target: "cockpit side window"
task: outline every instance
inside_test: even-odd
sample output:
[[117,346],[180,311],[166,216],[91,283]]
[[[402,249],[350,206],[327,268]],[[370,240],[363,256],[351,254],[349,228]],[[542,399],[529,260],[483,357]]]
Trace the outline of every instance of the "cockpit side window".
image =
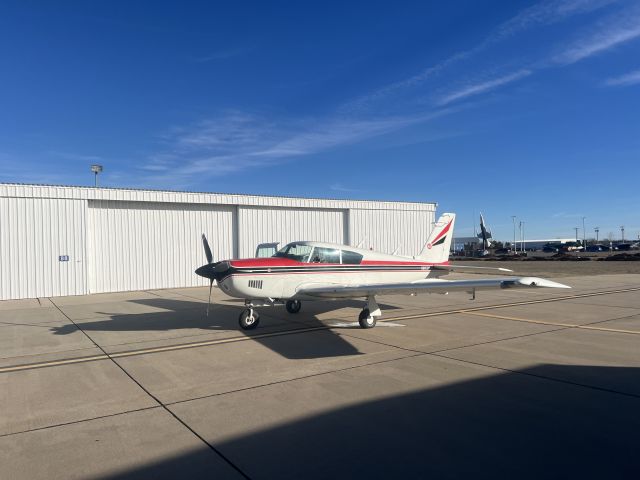
[[331,248],[319,247],[315,247],[311,256],[311,263],[340,264],[340,250],[335,249]]
[[309,261],[309,256],[313,248],[314,247],[304,244],[291,243],[287,245],[277,252],[273,257],[282,257],[305,263]]
[[342,252],[342,263],[345,264],[360,264],[364,256],[358,253],[344,250]]

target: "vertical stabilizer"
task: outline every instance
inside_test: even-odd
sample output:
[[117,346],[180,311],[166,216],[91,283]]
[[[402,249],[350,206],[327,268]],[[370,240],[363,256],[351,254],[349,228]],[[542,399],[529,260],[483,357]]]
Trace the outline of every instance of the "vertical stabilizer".
[[455,213],[443,213],[436,223],[426,243],[418,257],[420,260],[433,263],[443,263],[448,261],[451,243],[453,236],[455,217]]

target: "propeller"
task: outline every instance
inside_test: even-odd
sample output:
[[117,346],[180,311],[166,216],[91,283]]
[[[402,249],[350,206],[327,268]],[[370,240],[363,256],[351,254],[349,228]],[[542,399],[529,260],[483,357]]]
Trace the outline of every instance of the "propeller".
[[[213,263],[213,256],[206,237],[204,233],[202,235],[202,240],[205,253],[209,266]],[[210,279],[210,283],[208,301],[206,315],[208,318],[210,308],[211,300],[211,296],[214,279],[212,276]]]
[[203,246],[205,251],[205,255],[209,264],[213,263],[213,256],[206,237],[204,233],[202,234],[202,238]]

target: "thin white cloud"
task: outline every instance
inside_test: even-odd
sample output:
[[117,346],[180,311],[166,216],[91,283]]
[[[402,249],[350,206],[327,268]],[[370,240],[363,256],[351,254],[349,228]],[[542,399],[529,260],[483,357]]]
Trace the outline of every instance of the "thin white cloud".
[[445,105],[452,102],[492,90],[504,85],[511,83],[528,76],[532,73],[530,70],[522,69],[507,75],[473,84],[468,85],[447,94],[438,99],[437,102],[440,105]]
[[516,34],[527,29],[542,25],[550,25],[559,22],[576,15],[589,13],[602,8],[606,6],[617,2],[617,0],[551,0],[544,2],[540,2],[530,7],[523,10],[509,20],[500,25],[490,39],[494,41]]
[[640,37],[640,8],[626,9],[620,14],[609,18],[594,31],[590,32],[577,40],[555,58],[555,62],[566,65],[571,64],[590,57],[631,41]]
[[585,215],[581,213],[575,213],[559,212],[555,212],[557,213],[552,214],[552,218],[557,219],[580,219]]
[[347,187],[340,183],[335,183],[329,186],[330,190],[340,192],[357,192],[361,190],[359,190]]
[[640,69],[625,74],[620,76],[607,79],[604,83],[607,86],[628,86],[638,84],[640,84]]
[[81,154],[69,152],[49,151],[48,154],[56,157],[74,161],[87,161],[85,162],[101,161],[103,158],[97,155]]
[[199,176],[215,177],[237,172],[277,165],[294,158],[323,152],[333,148],[352,144],[446,115],[458,110],[451,108],[444,108],[420,115],[390,117],[372,120],[329,118],[323,121],[308,119],[296,119],[276,124],[264,121],[261,117],[233,111],[216,119],[207,120],[188,128],[177,128],[163,138],[166,150],[151,156],[141,168],[149,173],[156,182],[163,183]]
[[521,11],[513,17],[495,28],[486,38],[473,48],[456,53],[442,61],[429,66],[416,74],[396,82],[391,83],[347,103],[343,106],[342,110],[348,112],[358,111],[392,95],[421,85],[456,63],[463,61],[485,50],[489,47],[508,38],[533,28],[558,23],[574,16],[592,12],[614,3],[619,0],[548,0],[536,4]]

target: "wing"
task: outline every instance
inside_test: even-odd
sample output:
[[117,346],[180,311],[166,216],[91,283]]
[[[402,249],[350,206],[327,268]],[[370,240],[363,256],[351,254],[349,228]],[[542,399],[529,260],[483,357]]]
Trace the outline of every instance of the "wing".
[[525,288],[545,287],[550,288],[572,288],[565,285],[545,279],[533,277],[510,277],[506,278],[467,280],[454,280],[450,281],[437,279],[424,280],[408,283],[369,284],[355,285],[340,285],[336,284],[321,286],[313,286],[303,287],[298,290],[297,294],[321,298],[356,298],[382,294],[408,294],[431,293],[445,293],[458,290],[472,292],[476,290],[492,289]]

